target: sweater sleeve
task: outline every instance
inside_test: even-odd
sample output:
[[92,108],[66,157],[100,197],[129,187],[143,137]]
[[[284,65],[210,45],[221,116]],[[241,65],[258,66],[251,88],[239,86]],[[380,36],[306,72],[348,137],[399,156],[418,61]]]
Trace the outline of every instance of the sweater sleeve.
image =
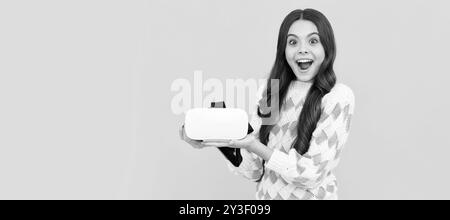
[[321,116],[313,133],[311,138],[309,150],[304,155],[300,155],[295,149],[291,149],[287,154],[275,149],[265,168],[270,169],[280,174],[282,178],[288,182],[303,188],[310,189],[315,188],[320,185],[325,178],[337,165],[340,158],[340,154],[348,136],[351,118],[354,112],[354,96],[351,89],[341,84],[335,86],[328,94],[323,97],[322,102],[322,111]]
[[[262,158],[255,154],[244,149],[240,149],[241,151],[242,161],[239,167],[235,167],[227,160],[226,162],[230,171],[236,175],[240,175],[250,180],[255,181],[259,179],[263,173]],[[259,100],[261,100],[264,90],[265,86],[260,86],[256,94],[256,103],[252,108],[250,112],[250,118],[249,122],[252,127],[254,131],[250,135],[254,135],[258,140],[259,136],[259,132],[262,122],[261,118],[258,116],[257,112]]]

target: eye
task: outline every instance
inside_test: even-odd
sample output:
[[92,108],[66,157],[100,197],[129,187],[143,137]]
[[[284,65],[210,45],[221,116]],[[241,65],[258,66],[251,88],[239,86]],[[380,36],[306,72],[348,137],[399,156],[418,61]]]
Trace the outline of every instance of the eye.
[[318,44],[319,42],[320,41],[316,38],[311,38],[313,39],[310,39],[309,43],[312,45]]
[[297,41],[293,39],[289,39],[291,40],[288,40],[289,45],[295,46],[297,43]]

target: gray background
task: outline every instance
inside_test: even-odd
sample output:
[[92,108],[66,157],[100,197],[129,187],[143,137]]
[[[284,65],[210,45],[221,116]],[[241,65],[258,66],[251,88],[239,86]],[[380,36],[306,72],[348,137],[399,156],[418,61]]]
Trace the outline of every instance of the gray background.
[[450,92],[447,59],[450,43],[448,4],[445,0],[359,1],[355,0],[339,1],[237,1],[49,1],[1,1],[0,7],[0,199],[254,199],[255,184],[229,172],[222,157],[216,149],[195,150],[178,139],[178,130],[184,115],[174,115],[169,106],[174,93],[170,89],[171,83],[178,78],[193,80],[194,70],[202,70],[205,78],[232,79],[265,79],[274,61],[278,29],[284,16],[294,9],[311,7],[322,11],[330,20],[335,32],[338,51],[335,68],[339,81],[351,87],[356,95],[356,109],[348,142],[337,171],[340,199],[450,199],[449,145],[448,130],[450,105],[447,97]]

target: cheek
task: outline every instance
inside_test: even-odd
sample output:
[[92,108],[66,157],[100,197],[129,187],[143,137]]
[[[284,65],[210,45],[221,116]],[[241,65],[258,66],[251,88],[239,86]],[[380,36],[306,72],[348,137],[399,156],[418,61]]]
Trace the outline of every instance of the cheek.
[[285,50],[285,56],[288,61],[291,60],[295,59],[294,58],[295,53],[295,49],[291,48],[288,48],[288,46]]
[[317,62],[318,60],[317,64],[320,65],[321,65],[325,58],[325,52],[323,48],[318,48],[318,49],[315,54],[316,54]]

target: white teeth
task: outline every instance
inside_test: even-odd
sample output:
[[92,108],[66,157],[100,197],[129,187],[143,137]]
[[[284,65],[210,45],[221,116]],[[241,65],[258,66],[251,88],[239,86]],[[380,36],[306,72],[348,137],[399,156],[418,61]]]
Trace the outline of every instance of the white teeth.
[[313,60],[309,59],[301,59],[296,61],[299,63],[302,63],[313,62]]

